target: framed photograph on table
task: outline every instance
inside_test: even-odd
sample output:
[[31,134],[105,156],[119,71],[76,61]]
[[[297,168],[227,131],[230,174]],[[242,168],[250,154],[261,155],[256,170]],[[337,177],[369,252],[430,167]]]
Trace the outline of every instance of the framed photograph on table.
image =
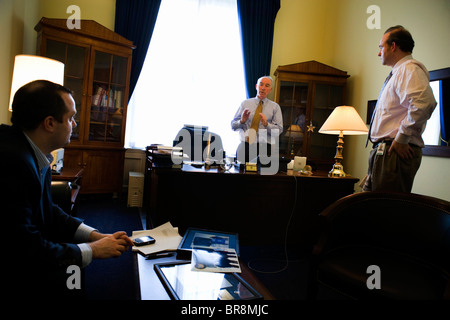
[[154,267],[155,271],[170,297],[174,300],[246,300],[263,299],[262,295],[254,289],[238,275],[233,273],[200,272],[191,270],[191,261],[178,261],[169,263],[155,264]]
[[237,233],[232,233],[192,228],[188,228],[183,237],[178,248],[179,251],[192,251],[192,249],[199,249],[221,250],[234,249],[239,257],[239,241]]

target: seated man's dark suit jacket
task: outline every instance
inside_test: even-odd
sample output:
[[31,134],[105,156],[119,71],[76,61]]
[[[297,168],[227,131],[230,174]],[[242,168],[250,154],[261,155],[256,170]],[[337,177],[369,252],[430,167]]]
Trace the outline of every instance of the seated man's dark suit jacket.
[[47,294],[62,297],[67,289],[66,282],[68,278],[67,267],[71,265],[81,266],[81,253],[79,247],[73,243],[73,237],[81,221],[65,213],[57,206],[53,204],[51,197],[51,173],[48,169],[43,189],[40,182],[37,163],[34,153],[28,141],[21,130],[13,126],[0,125],[0,160],[2,171],[0,176],[2,225],[7,237],[3,239],[3,246],[6,250],[2,253],[5,271],[3,276],[9,290],[4,292],[12,295],[41,297],[34,295]]

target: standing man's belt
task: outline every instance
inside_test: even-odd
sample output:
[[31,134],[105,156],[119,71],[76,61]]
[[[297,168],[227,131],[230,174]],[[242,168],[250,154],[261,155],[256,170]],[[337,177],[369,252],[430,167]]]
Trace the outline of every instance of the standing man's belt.
[[[383,139],[373,143],[373,149],[378,148],[378,147],[380,143],[384,143],[388,146],[391,145],[394,140],[392,139]],[[420,147],[415,144],[413,144],[409,143],[410,146],[415,147]]]
[[393,141],[393,139],[383,139],[381,140],[380,140],[376,142],[373,143],[373,148],[378,148],[379,144],[382,143],[386,143],[386,145],[391,145]]

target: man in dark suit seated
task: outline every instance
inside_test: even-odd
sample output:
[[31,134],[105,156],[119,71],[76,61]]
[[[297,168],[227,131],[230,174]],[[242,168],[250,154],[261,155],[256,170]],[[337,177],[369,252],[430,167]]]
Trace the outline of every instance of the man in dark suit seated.
[[85,224],[80,220],[67,214],[52,202],[51,193],[51,152],[69,143],[73,127],[77,125],[73,119],[76,112],[75,103],[69,89],[43,79],[26,84],[15,93],[12,108],[11,126],[0,125],[0,159],[3,172],[0,176],[3,229],[6,234],[2,259],[3,263],[3,286],[5,294],[10,298],[23,300],[28,299],[48,299],[72,297],[78,297],[79,287],[75,278],[77,270],[86,266],[94,259],[102,259],[120,256],[132,243],[124,231],[111,234],[103,234]]

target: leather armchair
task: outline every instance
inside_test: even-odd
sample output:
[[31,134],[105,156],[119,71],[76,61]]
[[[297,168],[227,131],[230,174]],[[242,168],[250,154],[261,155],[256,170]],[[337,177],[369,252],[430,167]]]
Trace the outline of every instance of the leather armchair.
[[68,214],[72,214],[72,183],[67,181],[51,181],[51,190],[53,203],[57,205]]
[[308,286],[308,297],[313,299],[317,298],[319,284],[324,285],[352,299],[390,299],[413,300],[431,300],[450,299],[450,202],[427,196],[412,194],[365,192],[350,195],[339,200],[323,211],[319,217],[322,223],[320,238],[313,250]]

